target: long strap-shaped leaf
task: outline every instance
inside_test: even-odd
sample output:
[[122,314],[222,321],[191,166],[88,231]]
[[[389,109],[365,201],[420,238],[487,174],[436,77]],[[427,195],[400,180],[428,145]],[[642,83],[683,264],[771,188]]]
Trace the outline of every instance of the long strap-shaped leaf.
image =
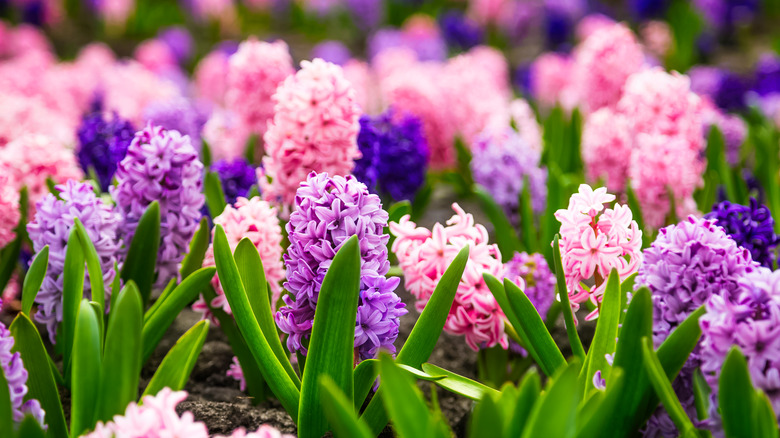
[[323,375],[320,379],[320,389],[321,403],[323,407],[329,423],[333,429],[335,438],[373,438],[370,431],[365,423],[357,417],[356,413],[347,397],[328,375]]
[[101,380],[101,339],[98,318],[88,300],[82,300],[79,309],[74,341],[72,363],[71,436],[78,436],[95,425],[97,414],[99,391]]
[[90,281],[92,300],[97,303],[103,308],[105,308],[105,291],[102,268],[97,251],[92,241],[89,236],[87,231],[80,219],[77,217],[74,218],[74,228],[83,252],[85,258]]
[[35,299],[43,283],[47,270],[49,254],[49,246],[47,245],[36,254],[24,279],[22,297],[22,312],[26,314],[30,314]]
[[49,362],[49,358],[40,335],[35,326],[25,313],[20,313],[14,320],[9,329],[15,341],[12,351],[19,352],[28,374],[27,386],[28,390],[27,399],[37,399],[46,413],[45,421],[51,438],[67,438],[68,431],[56,383]]
[[182,262],[180,271],[182,280],[186,279],[192,273],[201,268],[209,245],[210,231],[207,218],[203,217],[200,222],[199,227],[190,243],[189,251]]
[[[468,260],[469,252],[468,246],[460,250],[458,254],[442,276],[433,293],[408,338],[396,357],[397,363],[419,368],[430,356],[438,340],[447,318]],[[388,419],[381,401],[382,386],[371,401],[362,415],[374,435],[378,435],[387,423]],[[366,382],[355,383],[358,388]],[[371,378],[368,382],[369,385],[375,379]],[[361,393],[358,389],[355,393]]]
[[722,418],[724,431],[729,438],[745,438],[758,436],[754,433],[753,414],[755,393],[745,357],[736,347],[732,347],[724,362],[719,380],[719,389],[718,400]]
[[380,354],[380,372],[383,384],[392,389],[383,391],[381,395],[387,410],[394,422],[394,433],[400,438],[413,438],[426,435],[420,432],[429,430],[433,421],[432,416],[419,390],[406,373],[399,369],[390,357],[385,354]]
[[178,339],[176,343],[166,355],[146,388],[142,396],[157,394],[163,387],[168,387],[175,391],[183,389],[190,375],[200,353],[208,332],[209,322],[204,320],[197,323]]
[[229,304],[239,328],[252,354],[259,365],[265,379],[271,389],[278,398],[290,416],[294,418],[298,418],[298,407],[300,392],[283,367],[276,358],[255,317],[247,296],[237,267],[231,252],[224,229],[220,224],[215,227],[214,246],[215,260],[219,277]]
[[498,398],[501,394],[494,389],[475,381],[459,375],[450,371],[429,363],[424,363],[422,366],[424,372],[432,376],[436,376],[433,380],[437,385],[450,391],[473,400],[481,400],[487,395]]
[[580,398],[580,392],[576,390],[577,378],[580,371],[580,364],[575,360],[567,366],[560,368],[554,377],[548,381],[547,389],[534,406],[524,429],[523,438],[550,437],[572,437],[575,431],[575,421],[577,408]]
[[480,203],[482,210],[488,217],[495,229],[496,240],[504,262],[512,258],[514,252],[523,249],[521,242],[516,233],[514,228],[502,207],[498,205],[489,193],[483,188],[479,186],[475,186],[473,191]]
[[68,238],[63,275],[63,290],[62,297],[63,303],[62,330],[63,352],[63,363],[66,381],[70,381],[71,354],[73,347],[76,323],[83,295],[85,264],[84,254],[75,230],[72,230]]
[[122,268],[121,279],[126,283],[130,280],[134,280],[139,289],[144,306],[149,300],[153,283],[160,241],[160,227],[161,217],[159,203],[154,200],[142,215],[136,227],[132,242],[124,242],[130,246]]
[[327,422],[321,402],[319,379],[323,376],[329,376],[351,402],[354,396],[352,374],[354,355],[354,346],[355,326],[360,287],[360,268],[361,262],[358,236],[354,235],[343,244],[334,257],[323,281],[317,300],[317,304],[302,383],[298,424],[298,433],[300,438],[314,438],[322,436],[327,431]]
[[213,172],[207,172],[205,177],[204,186],[207,206],[212,217],[217,217],[223,212],[227,204],[226,202],[224,193],[219,176]]
[[554,264],[556,276],[556,289],[561,302],[563,315],[568,338],[573,352],[581,361],[585,361],[585,352],[578,334],[571,307],[564,273],[562,265],[559,241],[559,236],[556,235],[553,242],[553,250]]
[[590,391],[596,390],[592,383],[593,377],[597,371],[601,371],[602,378],[607,379],[611,366],[606,359],[606,354],[614,354],[618,335],[619,323],[621,311],[621,283],[617,272],[614,268],[609,275],[605,289],[595,333],[589,349],[580,378],[586,398]]

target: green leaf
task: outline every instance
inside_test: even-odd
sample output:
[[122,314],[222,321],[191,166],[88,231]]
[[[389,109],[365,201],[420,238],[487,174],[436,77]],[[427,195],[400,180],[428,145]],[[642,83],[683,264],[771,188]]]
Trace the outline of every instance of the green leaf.
[[0,367],[0,424],[8,426],[12,426],[14,424],[13,415],[13,407],[10,394],[9,385],[4,373],[3,367]]
[[[542,367],[542,361],[525,331],[523,331],[520,321],[509,302],[503,283],[488,273],[483,273],[483,279],[499,305],[504,312],[513,329],[521,339],[522,346],[527,350],[534,361]],[[555,371],[551,369],[541,368],[546,375],[550,376]],[[511,332],[507,325],[506,331]]]
[[26,228],[29,204],[27,187],[23,187],[20,191],[19,195],[19,205],[20,219],[14,231],[16,237],[12,242],[0,251],[0,291],[4,290],[12,276],[14,271],[18,264],[19,258],[23,244],[28,239]]
[[85,299],[81,301],[75,328],[75,334],[73,347],[71,387],[71,436],[78,436],[94,427],[96,420],[101,379],[101,339],[98,319],[89,302]]
[[183,389],[194,367],[208,333],[209,322],[205,319],[197,323],[180,337],[163,359],[145,390],[142,396],[155,395],[164,387],[168,387],[175,391]]
[[426,178],[425,183],[419,188],[412,201],[411,214],[412,220],[418,220],[425,212],[429,204],[433,194],[433,189],[435,181],[434,177],[429,174]]
[[207,141],[203,138],[201,138],[201,161],[205,169],[211,168],[212,160],[212,155],[210,146]]
[[411,213],[412,209],[411,203],[407,200],[403,200],[395,203],[390,206],[388,210],[388,223],[397,222],[404,216]]
[[728,438],[755,437],[753,419],[753,405],[754,391],[746,360],[742,354],[736,347],[732,347],[723,364],[719,381],[719,388],[718,401],[724,430]]
[[103,308],[105,308],[105,288],[103,278],[103,274],[99,256],[96,249],[83,224],[79,218],[75,216],[74,221],[74,228],[84,255],[90,280],[92,300],[97,303]]
[[643,247],[649,247],[652,242],[650,233],[648,233],[644,223],[641,206],[632,185],[630,179],[626,184],[626,193],[628,200],[628,205],[633,214],[633,219],[637,222],[638,228],[642,231]]
[[352,405],[336,383],[327,375],[320,376],[320,394],[321,398],[320,402],[324,410],[329,423],[333,429],[335,438],[373,438],[367,425],[357,417]]
[[137,399],[139,379],[142,365],[141,359],[142,341],[143,313],[140,294],[134,282],[130,282],[119,292],[107,329],[101,377],[99,409],[98,420],[107,422],[115,415],[124,413],[126,406]]
[[476,404],[472,413],[469,426],[470,436],[500,437],[504,435],[503,425],[503,421],[498,403],[490,396],[482,398],[480,402]]
[[61,323],[63,346],[63,362],[67,381],[70,381],[71,354],[73,347],[76,323],[83,295],[85,264],[84,255],[75,230],[71,230],[68,240],[63,273],[63,291],[62,295],[63,305],[63,318]]
[[650,381],[667,412],[677,428],[683,436],[687,436],[694,432],[695,428],[693,424],[679,400],[669,380],[666,376],[662,366],[652,346],[652,341],[646,337],[642,339],[642,351],[645,368],[649,375]]
[[491,195],[480,186],[474,186],[474,193],[479,201],[482,209],[492,223],[495,230],[496,241],[502,255],[503,263],[512,258],[515,251],[521,250],[521,243],[510,221],[503,210],[493,199]]
[[704,377],[699,367],[694,371],[693,382],[693,387],[695,404],[698,420],[703,420],[709,417],[709,398],[711,390]]
[[11,352],[19,352],[23,363],[28,373],[28,379],[26,383],[29,390],[25,400],[37,399],[46,413],[46,425],[47,423],[50,438],[67,438],[68,431],[59,395],[50,364],[50,360],[38,331],[36,327],[25,313],[20,313],[14,320],[9,329],[15,341]]
[[637,273],[634,273],[628,277],[622,282],[620,287],[621,291],[620,298],[620,316],[619,320],[620,324],[622,324],[626,315],[629,303],[629,296],[633,291]]
[[755,437],[766,438],[775,438],[780,435],[780,431],[778,427],[778,422],[769,399],[764,392],[759,390],[756,394],[754,401],[753,420]]
[[534,407],[524,430],[522,438],[541,437],[570,437],[574,435],[577,408],[581,394],[576,388],[578,375],[580,371],[580,366],[576,359],[571,363],[559,369],[554,377],[548,381],[546,390]]
[[500,393],[494,389],[480,383],[467,378],[429,363],[424,363],[422,366],[423,371],[429,375],[439,377],[444,376],[444,378],[437,378],[433,381],[439,386],[452,392],[473,400],[479,400],[484,398],[486,394],[496,397],[500,397]]
[[580,382],[585,384],[585,395],[588,396],[589,392],[596,389],[592,383],[594,374],[600,370],[602,378],[607,380],[611,367],[606,358],[606,354],[614,354],[618,332],[620,315],[622,311],[620,306],[621,296],[621,286],[619,276],[616,270],[612,269],[607,281],[595,333],[588,352]]
[[234,258],[254,316],[277,359],[285,369],[296,387],[300,388],[300,381],[281,342],[274,319],[263,265],[258,250],[248,238],[243,238],[236,247]]
[[556,276],[556,285],[557,293],[560,298],[564,320],[568,338],[573,352],[581,361],[585,361],[585,352],[578,334],[569,298],[569,294],[562,265],[559,241],[559,237],[556,233],[552,244],[553,250],[554,265]]
[[[537,232],[536,231],[534,210],[532,206],[531,189],[529,178],[526,174],[523,179],[523,188],[520,193],[519,204],[520,225],[522,230],[521,236],[526,252],[533,253],[540,251]],[[512,254],[510,258],[514,255]]]
[[30,314],[36,297],[41,287],[47,271],[49,252],[49,246],[46,245],[36,254],[24,279],[22,297],[22,312],[26,314]]
[[319,293],[306,361],[307,365],[303,374],[298,421],[299,438],[320,437],[327,431],[327,423],[320,399],[318,382],[321,376],[328,375],[352,402],[354,396],[352,370],[355,353],[354,348],[355,323],[360,287],[360,273],[361,257],[357,235],[352,235],[338,250],[327,271]]
[[531,412],[541,392],[541,382],[540,377],[534,368],[530,368],[526,373],[521,382],[518,392],[517,402],[514,407],[513,413],[507,420],[505,430],[505,437],[520,437],[523,429],[526,425]]
[[23,419],[19,426],[18,433],[18,438],[44,438],[46,435],[43,429],[39,423],[37,419],[30,415],[26,415]]
[[227,204],[219,176],[214,172],[207,172],[204,181],[204,188],[206,200],[206,204],[208,207],[209,212],[212,218],[219,216],[224,210]]
[[210,231],[207,218],[203,217],[200,222],[199,227],[190,243],[189,251],[182,262],[180,273],[182,280],[186,279],[192,273],[201,268],[209,245],[210,235]]
[[552,242],[560,224],[555,216],[555,212],[561,208],[565,208],[569,197],[565,190],[565,186],[561,172],[557,164],[553,162],[547,164],[548,168],[547,189],[547,206],[540,223],[541,231],[540,241],[542,250],[549,265],[553,266],[553,247],[547,243]]
[[[440,380],[444,379],[448,376],[439,374],[433,375],[428,373],[406,365],[400,364],[396,364],[396,366],[410,374],[415,378],[422,380],[434,382]],[[377,361],[375,358],[370,360]]]
[[262,140],[257,134],[251,134],[247,140],[245,148],[245,156],[246,160],[250,163],[254,163],[255,161],[254,159],[256,146],[258,142]]
[[224,230],[220,224],[215,227],[214,245],[215,261],[222,286],[238,327],[245,340],[267,383],[291,417],[297,418],[300,393],[297,387],[291,379],[282,365],[276,358],[255,317],[242,282],[237,266],[231,252]]
[[420,430],[428,430],[431,425],[431,415],[420,391],[412,382],[408,376],[399,369],[388,355],[380,353],[380,373],[383,384],[393,391],[382,391],[381,395],[389,417],[393,419],[393,425],[396,435],[401,438],[415,438],[420,436]]
[[[427,361],[435,346],[446,321],[467,262],[470,248],[466,245],[458,254],[442,276],[436,286],[433,293],[403,346],[397,355],[396,362],[417,368]],[[382,386],[363,412],[363,417],[374,435],[378,435],[387,423],[387,415],[381,404],[381,398]]]
[[586,417],[582,411],[578,414],[578,422],[582,425],[578,427],[577,438],[587,438],[603,436],[609,436],[613,430],[610,423],[611,418],[608,413],[620,409],[617,403],[622,392],[625,380],[622,368],[613,368],[610,373],[610,380],[605,394],[597,408],[593,411],[591,417]]
[[196,299],[200,292],[209,285],[216,271],[213,266],[199,269],[185,279],[166,296],[161,297],[162,302],[154,313],[143,321],[143,362],[147,361],[170,326],[185,306]]
[[160,209],[158,201],[153,201],[147,208],[139,221],[122,268],[121,278],[125,284],[132,279],[138,287],[144,305],[148,304],[154,279],[160,241]]
[[356,366],[353,372],[354,390],[354,401],[355,409],[358,410],[362,407],[363,403],[368,395],[378,375],[378,359],[369,359],[361,362]]
[[540,361],[539,366],[547,372],[554,372],[566,365],[566,361],[543,322],[538,312],[528,298],[520,288],[510,280],[505,278],[504,281],[504,286],[510,306],[517,317],[521,326],[515,329],[522,330],[538,356]]

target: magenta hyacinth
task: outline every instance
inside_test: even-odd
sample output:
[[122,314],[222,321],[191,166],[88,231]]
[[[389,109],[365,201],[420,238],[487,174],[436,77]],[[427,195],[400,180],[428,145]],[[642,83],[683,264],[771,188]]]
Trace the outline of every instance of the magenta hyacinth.
[[138,223],[146,208],[154,201],[159,201],[161,220],[161,241],[157,260],[158,272],[157,285],[164,285],[168,280],[177,276],[177,267],[189,248],[189,243],[197,228],[201,215],[200,211],[205,199],[202,193],[203,177],[203,166],[188,136],[182,136],[178,131],[168,130],[150,124],[143,130],[137,133],[129,148],[126,156],[120,163],[116,173],[117,185],[110,188],[110,192],[121,214],[123,221],[119,234],[130,244]]
[[[38,309],[34,319],[46,324],[51,341],[54,342],[58,324],[62,319],[63,306],[62,299],[64,265],[68,239],[74,224],[74,218],[79,218],[84,225],[91,240],[94,244],[99,257],[106,289],[103,293],[108,299],[111,284],[116,274],[114,266],[119,260],[121,247],[123,243],[119,235],[119,229],[121,225],[121,215],[95,194],[92,184],[87,182],[82,183],[70,180],[65,184],[56,186],[59,198],[52,194],[47,195],[37,203],[37,211],[32,222],[27,225],[27,230],[36,253],[42,250],[44,246],[49,245],[49,265],[42,287],[35,299]],[[91,296],[90,282],[85,280],[84,286],[86,295]]]
[[41,407],[38,400],[32,399],[25,402],[24,399],[28,392],[27,381],[28,377],[28,373],[23,364],[20,353],[11,351],[14,345],[14,339],[10,332],[2,322],[0,322],[0,367],[7,382],[11,400],[11,406],[13,411],[14,421],[18,422],[22,420],[25,415],[31,415],[35,417],[42,426],[45,413]]
[[380,349],[395,352],[394,342],[399,332],[399,318],[408,311],[394,291],[400,282],[399,278],[386,278],[389,267],[387,243],[390,237],[382,231],[387,224],[388,213],[383,210],[379,197],[368,192],[366,186],[350,175],[345,177],[312,172],[296,192],[294,209],[286,226],[290,245],[284,257],[288,279],[283,285],[290,294],[283,297],[285,304],[276,315],[276,321],[280,329],[289,335],[287,345],[290,351],[306,352],[303,342],[311,333],[317,300],[323,279],[334,256],[343,243],[354,234],[360,237],[361,260],[360,302],[358,307],[355,337],[355,356],[361,360],[375,357]]

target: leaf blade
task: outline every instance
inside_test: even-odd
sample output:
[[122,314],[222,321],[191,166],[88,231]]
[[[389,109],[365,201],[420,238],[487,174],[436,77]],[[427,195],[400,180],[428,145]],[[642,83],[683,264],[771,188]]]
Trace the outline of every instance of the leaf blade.
[[30,314],[37,294],[41,288],[43,282],[47,271],[49,254],[49,246],[47,245],[36,254],[24,279],[22,297],[22,312],[26,314]]

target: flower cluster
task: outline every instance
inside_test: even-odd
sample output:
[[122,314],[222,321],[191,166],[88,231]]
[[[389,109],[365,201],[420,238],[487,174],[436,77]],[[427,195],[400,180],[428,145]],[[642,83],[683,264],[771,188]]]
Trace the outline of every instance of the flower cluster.
[[633,140],[628,122],[624,116],[610,108],[604,107],[590,114],[585,123],[582,133],[582,155],[588,180],[594,181],[602,179],[609,191],[620,192],[626,187],[628,177],[630,160],[626,158],[631,156],[633,145]]
[[714,220],[717,225],[723,228],[728,235],[741,247],[750,251],[752,260],[772,270],[776,258],[775,249],[780,239],[774,231],[774,220],[768,207],[758,202],[755,198],[751,198],[749,207],[724,201],[713,206],[713,210],[705,216],[707,219]]
[[[28,373],[23,364],[20,353],[11,351],[14,345],[14,339],[10,332],[2,322],[0,322],[0,367],[7,383],[11,399],[11,407],[13,411],[14,421],[18,422],[22,420],[25,415],[31,415],[35,417],[41,425],[43,424],[45,412],[42,409],[38,400],[32,399],[25,403],[24,399],[28,391],[27,383]],[[10,425],[4,425],[4,427],[10,427]]]
[[227,78],[225,97],[226,106],[240,116],[244,124],[249,127],[252,132],[260,134],[266,132],[266,124],[274,115],[274,102],[272,98],[277,88],[286,78],[294,73],[292,61],[287,44],[282,41],[277,41],[272,43],[262,42],[254,38],[249,39],[240,44],[238,51],[230,57]]
[[530,254],[524,252],[516,253],[508,262],[504,264],[505,270],[504,277],[509,279],[518,284],[525,284],[524,293],[535,307],[543,319],[549,310],[555,298],[556,292],[556,278],[542,255],[537,253]]
[[[713,391],[712,400],[717,400],[719,374],[731,346],[737,346],[746,357],[753,385],[768,395],[773,408],[776,413],[780,412],[780,325],[780,272],[764,268],[758,268],[739,281],[739,288],[731,294],[715,294],[707,301],[706,312],[699,321],[702,330],[701,347],[701,370]],[[717,413],[717,404],[713,403],[711,407],[711,414]]]
[[512,128],[507,128],[500,130],[487,131],[478,136],[471,148],[472,152],[472,159],[470,164],[473,176],[475,182],[485,187],[494,199],[516,224],[519,219],[518,210],[520,194],[524,187],[524,178],[528,178],[532,207],[535,213],[539,213],[543,211],[546,205],[546,186],[547,172],[545,168],[540,167],[541,150],[534,149],[516,132]]
[[[641,250],[642,240],[642,233],[633,219],[631,209],[624,205],[615,204],[614,208],[604,208],[604,204],[615,200],[615,196],[607,193],[606,188],[599,188],[594,191],[589,185],[581,184],[578,192],[572,195],[567,209],[558,210],[554,216],[561,222],[560,235],[560,248],[564,273],[572,305],[576,309],[583,302],[589,299],[595,304],[601,299],[607,279],[612,269],[616,269],[621,281],[636,272],[643,258]],[[595,279],[595,285],[591,288],[585,287],[582,282],[591,278]],[[598,309],[588,315],[588,320],[598,315]]]
[[211,170],[218,175],[225,195],[226,201],[230,204],[234,204],[239,197],[247,197],[251,187],[257,183],[257,178],[255,168],[243,158],[237,158],[230,161],[226,160],[219,160],[211,165]]
[[357,141],[362,157],[355,162],[354,175],[372,191],[376,188],[379,192],[389,194],[393,200],[411,200],[425,181],[429,151],[427,143],[422,132],[421,120],[410,114],[397,114],[391,109],[381,115],[374,117],[365,115],[360,118],[360,130]]
[[274,95],[276,105],[273,119],[269,124],[264,137],[267,155],[263,159],[265,171],[271,181],[261,180],[264,199],[287,206],[293,203],[298,185],[310,171],[325,172],[337,175],[349,174],[353,167],[353,159],[361,157],[356,142],[359,129],[359,108],[356,102],[354,90],[344,76],[340,67],[319,59],[311,61],[302,61],[300,70],[281,84]]
[[388,214],[383,210],[378,195],[369,194],[365,186],[352,176],[344,177],[312,172],[297,190],[294,209],[286,226],[290,245],[284,259],[287,270],[287,280],[283,285],[290,294],[284,296],[285,305],[276,313],[276,321],[280,329],[289,335],[287,345],[290,351],[307,352],[302,341],[310,335],[318,296],[325,275],[335,254],[345,241],[353,235],[359,236],[361,260],[360,302],[358,306],[354,346],[356,358],[365,359],[376,357],[379,348],[395,353],[394,342],[399,332],[399,317],[406,313],[405,306],[394,292],[401,279],[385,277],[390,267],[386,245],[390,237],[382,231],[387,224]]
[[18,224],[20,219],[19,200],[19,195],[14,184],[7,175],[0,174],[0,248],[2,248],[15,239],[15,229]]
[[157,262],[157,285],[163,285],[176,276],[178,264],[189,249],[189,242],[197,229],[205,199],[202,193],[203,177],[203,166],[189,138],[176,131],[167,131],[159,127],[149,125],[143,130],[138,132],[129,147],[125,158],[121,161],[115,174],[117,185],[110,188],[110,192],[121,214],[123,221],[120,234],[127,242],[131,242],[138,223],[146,208],[154,201],[159,201],[161,220],[161,240]]
[[508,339],[504,331],[505,316],[487,287],[482,276],[485,272],[502,279],[504,272],[500,252],[495,244],[489,244],[487,230],[481,225],[475,223],[474,218],[456,203],[452,205],[456,214],[444,225],[437,222],[431,230],[417,226],[407,214],[399,222],[390,224],[390,230],[397,237],[392,247],[404,274],[405,288],[417,299],[416,306],[418,311],[422,311],[433,293],[435,286],[462,247],[470,246],[470,254],[453,303],[444,327],[449,333],[464,336],[467,343],[473,350],[500,345],[504,348],[508,348]]
[[[176,406],[187,398],[187,393],[183,391],[174,391],[166,387],[161,390],[157,395],[147,395],[142,400],[142,404],[131,403],[126,409],[124,415],[117,415],[108,423],[99,422],[93,432],[86,434],[81,438],[169,438],[176,437],[199,438],[208,438],[209,434],[205,424],[195,420],[193,414],[187,410],[180,416],[176,411]],[[238,429],[229,436],[220,438],[293,438],[289,435],[282,435],[275,429],[267,425],[263,425],[255,432],[247,432],[243,429]]]
[[118,164],[125,155],[136,131],[130,122],[120,118],[115,112],[110,119],[105,116],[99,107],[94,111],[84,115],[77,133],[78,139],[77,156],[82,169],[88,174],[90,169],[94,170],[102,190],[107,192]]
[[[62,297],[65,258],[68,240],[76,217],[83,223],[99,257],[106,290],[98,293],[110,294],[110,285],[116,274],[113,266],[119,259],[119,251],[123,242],[118,236],[121,219],[120,214],[104,203],[94,192],[93,186],[89,183],[80,183],[70,180],[66,184],[55,186],[60,195],[49,194],[38,202],[34,220],[27,225],[27,230],[35,252],[41,251],[45,245],[49,245],[49,264],[41,289],[36,296],[35,301],[38,305],[38,311],[35,316],[36,320],[46,324],[52,344],[54,343],[58,324],[62,319],[63,302]],[[84,281],[85,294],[91,294],[89,281]]]
[[198,145],[198,150],[200,145],[201,132],[208,119],[209,114],[205,107],[189,100],[183,97],[176,97],[152,102],[144,109],[143,116],[146,123],[150,123],[168,130],[175,130],[184,135],[189,136],[193,143]]

